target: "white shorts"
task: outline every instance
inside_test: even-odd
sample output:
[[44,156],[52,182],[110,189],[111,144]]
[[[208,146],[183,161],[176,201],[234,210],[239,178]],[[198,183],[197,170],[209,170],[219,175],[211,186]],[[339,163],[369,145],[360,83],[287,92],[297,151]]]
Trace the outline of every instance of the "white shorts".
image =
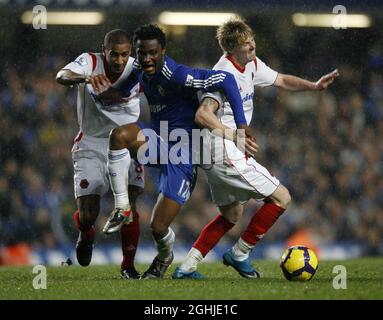
[[263,199],[271,195],[276,189],[280,183],[278,179],[271,175],[267,169],[258,163],[252,158],[247,158],[235,145],[232,141],[227,140],[223,143],[222,139],[218,138],[211,141],[217,151],[223,151],[216,153],[222,155],[215,163],[210,166],[203,166],[207,175],[213,201],[218,206],[228,205],[234,202],[238,201],[242,203],[247,201],[252,198],[259,200]]
[[[75,198],[82,196],[95,194],[102,196],[109,190],[109,178],[108,174],[107,163],[109,140],[108,138],[98,138],[82,135],[81,132],[75,141],[72,150],[72,156],[74,168],[74,190]],[[129,185],[134,185],[144,189],[144,166],[132,159],[129,171]]]

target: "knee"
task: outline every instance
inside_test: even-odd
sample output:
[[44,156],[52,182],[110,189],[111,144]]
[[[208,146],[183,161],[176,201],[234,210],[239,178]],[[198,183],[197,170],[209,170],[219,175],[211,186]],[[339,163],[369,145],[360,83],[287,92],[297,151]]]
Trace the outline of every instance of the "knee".
[[240,219],[242,215],[240,213],[236,212],[232,212],[229,214],[222,214],[223,217],[228,221],[234,224],[236,224]]
[[109,138],[110,143],[110,147],[114,149],[118,149],[129,148],[130,141],[132,141],[132,138],[130,134],[128,129],[124,127],[118,127],[111,130]]
[[283,208],[287,209],[290,204],[292,200],[291,196],[288,190],[287,190],[286,194],[283,200],[282,205]]
[[284,188],[282,193],[281,194],[279,198],[279,206],[285,209],[287,209],[291,202],[291,196],[288,190],[289,189]]
[[242,217],[243,209],[242,205],[238,204],[237,206],[226,208],[222,207],[220,208],[221,214],[225,219],[234,224],[236,224],[240,219]]

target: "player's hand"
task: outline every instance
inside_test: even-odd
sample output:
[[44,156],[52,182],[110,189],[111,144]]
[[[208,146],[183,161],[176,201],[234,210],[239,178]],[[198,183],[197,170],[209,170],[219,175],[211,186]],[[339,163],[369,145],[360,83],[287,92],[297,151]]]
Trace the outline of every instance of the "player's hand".
[[104,106],[106,106],[128,102],[130,98],[129,97],[125,97],[124,93],[118,89],[111,87],[109,89],[97,95],[97,100]]
[[91,76],[87,77],[85,82],[91,84],[96,94],[100,94],[100,93],[104,92],[110,88],[112,84],[111,84],[110,80],[105,76],[107,75],[100,74],[99,75]]
[[330,73],[323,76],[315,83],[315,89],[318,90],[323,90],[327,88],[330,84],[334,82],[334,81],[339,75],[339,73],[337,69],[336,69]]
[[237,131],[236,144],[239,149],[243,152],[244,150],[245,155],[249,156],[254,158],[259,149],[259,146],[257,145],[255,135],[250,127],[246,125],[240,125]]

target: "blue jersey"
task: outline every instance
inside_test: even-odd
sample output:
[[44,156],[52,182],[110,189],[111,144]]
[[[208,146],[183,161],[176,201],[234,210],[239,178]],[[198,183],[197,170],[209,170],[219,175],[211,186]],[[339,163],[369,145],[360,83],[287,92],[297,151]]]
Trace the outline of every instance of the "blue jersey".
[[[237,126],[246,123],[242,102],[234,76],[227,72],[218,70],[196,69],[177,63],[166,55],[163,68],[147,80],[136,59],[133,69],[147,99],[149,104],[151,115],[151,127],[159,134],[160,121],[167,121],[169,130],[180,128],[184,129],[190,133],[192,129],[196,127],[194,120],[196,112],[199,106],[199,102],[197,94],[198,90],[207,91],[221,91],[226,97],[232,107]],[[130,88],[128,84],[124,91]]]
[[[124,84],[123,91],[127,92],[138,80],[149,104],[151,115],[151,128],[160,136],[165,139],[164,134],[161,130],[160,122],[166,122],[168,127],[167,135],[176,129],[182,129],[186,131],[189,142],[186,148],[182,147],[182,154],[186,154],[186,162],[175,164],[170,161],[166,163],[160,163],[160,193],[182,205],[190,196],[193,190],[196,174],[196,167],[192,163],[192,143],[190,143],[192,135],[192,129],[196,128],[195,115],[199,106],[198,91],[222,91],[232,108],[235,120],[237,125],[246,124],[242,101],[234,76],[228,72],[216,70],[194,69],[177,63],[166,55],[162,70],[147,78],[137,61],[133,64],[133,70],[132,77]],[[162,145],[149,138],[148,143],[149,150],[154,150]],[[165,152],[171,153],[171,148],[175,142],[168,141]]]

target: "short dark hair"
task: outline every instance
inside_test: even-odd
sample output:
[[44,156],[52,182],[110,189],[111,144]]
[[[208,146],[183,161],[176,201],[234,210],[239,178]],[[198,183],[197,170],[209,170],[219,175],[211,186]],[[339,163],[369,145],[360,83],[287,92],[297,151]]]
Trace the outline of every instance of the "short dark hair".
[[137,42],[139,40],[148,40],[157,39],[160,44],[161,44],[162,48],[165,48],[166,44],[166,37],[164,33],[157,25],[152,24],[149,24],[138,27],[134,32],[133,39],[134,46]]
[[127,43],[131,44],[131,38],[128,33],[124,30],[120,29],[116,29],[109,31],[106,35],[105,34],[103,46],[110,49],[112,45],[119,44],[123,44]]

